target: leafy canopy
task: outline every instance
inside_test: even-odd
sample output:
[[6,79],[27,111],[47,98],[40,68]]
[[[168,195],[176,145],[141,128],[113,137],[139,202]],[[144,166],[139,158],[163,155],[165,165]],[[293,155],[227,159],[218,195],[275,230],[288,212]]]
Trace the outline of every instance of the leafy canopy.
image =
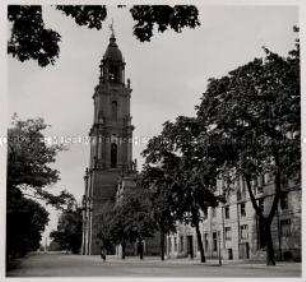
[[[46,28],[43,19],[41,6],[8,5],[8,19],[11,24],[11,35],[8,44],[8,53],[22,62],[29,60],[33,60],[37,61],[39,66],[44,67],[54,63],[59,56],[60,49],[59,44],[62,36],[56,31]],[[129,10],[132,17],[135,22],[133,33],[140,42],[150,41],[154,34],[156,27],[158,32],[163,32],[168,29],[172,29],[176,32],[180,32],[187,27],[194,28],[200,24],[198,18],[198,11],[196,7],[191,5],[168,6],[164,5],[160,6],[156,5],[134,5]],[[107,8],[103,5],[58,5],[54,7],[69,17],[73,18],[76,23],[81,26],[86,26],[87,28],[100,30],[107,16]],[[120,8],[125,8],[124,4],[117,7]]]
[[41,118],[35,119],[29,119],[25,121],[19,120],[16,115],[13,120],[13,126],[8,129],[8,150],[7,173],[7,189],[18,189],[24,193],[29,192],[28,195],[45,200],[47,203],[59,208],[70,203],[74,199],[72,195],[66,191],[61,191],[59,195],[55,195],[49,192],[50,188],[50,185],[55,184],[59,179],[59,171],[51,166],[55,162],[57,153],[63,150],[63,146],[57,145],[48,145],[47,141],[43,133],[47,126]]

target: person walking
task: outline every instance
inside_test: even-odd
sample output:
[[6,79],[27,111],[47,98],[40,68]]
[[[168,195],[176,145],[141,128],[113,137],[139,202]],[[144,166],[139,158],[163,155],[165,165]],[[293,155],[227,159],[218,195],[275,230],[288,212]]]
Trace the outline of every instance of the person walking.
[[106,260],[106,253],[103,247],[103,245],[100,250],[100,251],[101,260],[102,258],[104,263]]

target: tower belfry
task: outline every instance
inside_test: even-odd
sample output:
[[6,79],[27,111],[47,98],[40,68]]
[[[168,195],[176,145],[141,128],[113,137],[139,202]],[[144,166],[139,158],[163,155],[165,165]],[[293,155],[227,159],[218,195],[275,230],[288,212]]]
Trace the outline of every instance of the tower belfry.
[[131,92],[130,83],[125,81],[125,62],[121,52],[117,44],[112,21],[110,26],[111,34],[108,45],[100,64],[100,73],[99,82],[95,89],[93,97],[94,105],[94,113],[93,124],[90,130],[90,156],[89,167],[86,171],[84,179],[85,181],[85,194],[83,199],[84,215],[83,237],[82,254],[99,254],[99,241],[98,237],[101,214],[106,203],[115,201],[118,181],[121,175],[128,174],[134,167],[132,160],[132,133],[134,128],[131,124],[130,105]]

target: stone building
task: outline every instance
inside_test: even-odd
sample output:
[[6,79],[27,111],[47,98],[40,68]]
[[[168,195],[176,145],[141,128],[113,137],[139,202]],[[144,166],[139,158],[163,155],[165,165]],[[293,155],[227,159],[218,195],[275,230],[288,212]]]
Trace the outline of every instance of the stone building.
[[[260,248],[260,238],[259,233],[258,220],[247,192],[245,183],[241,180],[233,184],[237,187],[231,191],[227,196],[227,200],[226,204],[221,204],[216,208],[209,208],[208,213],[201,225],[202,237],[206,258],[211,259],[235,260],[240,259],[260,259],[265,257],[265,251]],[[297,260],[301,260],[301,186],[291,182],[287,182],[285,186],[282,197],[271,227],[272,234],[276,256],[279,260],[287,260],[292,259]],[[177,232],[167,237],[167,253],[168,257],[199,257],[199,252],[194,228],[184,225],[178,225]],[[252,187],[258,202],[265,214],[269,212],[273,199],[273,179],[268,174],[255,181],[252,182]],[[217,194],[223,194],[224,181],[219,180],[217,186]]]
[[100,243],[98,237],[99,227],[99,217],[103,210],[103,206],[108,202],[114,202],[116,197],[118,182],[121,179],[135,173],[135,164],[132,160],[132,135],[134,127],[131,123],[130,106],[131,93],[130,80],[125,81],[125,62],[121,52],[117,45],[115,36],[112,32],[109,43],[100,65],[100,73],[99,82],[95,89],[93,97],[94,107],[94,115],[93,124],[89,134],[90,138],[90,162],[85,174],[85,191],[83,199],[83,230],[82,253],[89,255],[99,254],[100,250]]

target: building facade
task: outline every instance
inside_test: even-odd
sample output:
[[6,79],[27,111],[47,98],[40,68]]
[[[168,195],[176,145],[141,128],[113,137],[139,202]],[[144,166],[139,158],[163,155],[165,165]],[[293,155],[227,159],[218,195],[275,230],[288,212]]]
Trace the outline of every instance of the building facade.
[[[265,252],[260,246],[260,240],[258,220],[247,192],[246,185],[241,179],[234,184],[237,187],[228,193],[226,204],[221,204],[216,208],[209,208],[207,215],[201,224],[202,238],[206,258],[211,259],[234,260],[243,259],[265,259]],[[288,182],[285,186],[276,214],[272,223],[271,230],[276,257],[280,260],[301,260],[301,186]],[[184,225],[178,225],[176,234],[170,234],[167,238],[167,255],[172,258],[189,257],[200,257],[196,236],[194,228]],[[265,214],[269,213],[273,199],[273,178],[266,175],[257,180],[252,182],[252,187],[259,205],[263,210]],[[217,194],[223,193],[224,181],[218,181],[218,185]]]
[[89,166],[86,170],[84,178],[85,184],[85,191],[83,199],[83,227],[82,254],[91,255],[95,255],[100,253],[99,229],[99,219],[104,207],[107,202],[114,202],[116,198],[117,188],[118,182],[122,176],[135,172],[135,164],[132,160],[132,136],[134,128],[131,123],[130,106],[131,93],[130,80],[125,81],[125,62],[121,52],[117,45],[115,36],[112,32],[109,43],[100,65],[100,73],[99,82],[95,89],[93,97],[94,105],[94,115],[93,124],[89,134],[90,138],[90,161]]

